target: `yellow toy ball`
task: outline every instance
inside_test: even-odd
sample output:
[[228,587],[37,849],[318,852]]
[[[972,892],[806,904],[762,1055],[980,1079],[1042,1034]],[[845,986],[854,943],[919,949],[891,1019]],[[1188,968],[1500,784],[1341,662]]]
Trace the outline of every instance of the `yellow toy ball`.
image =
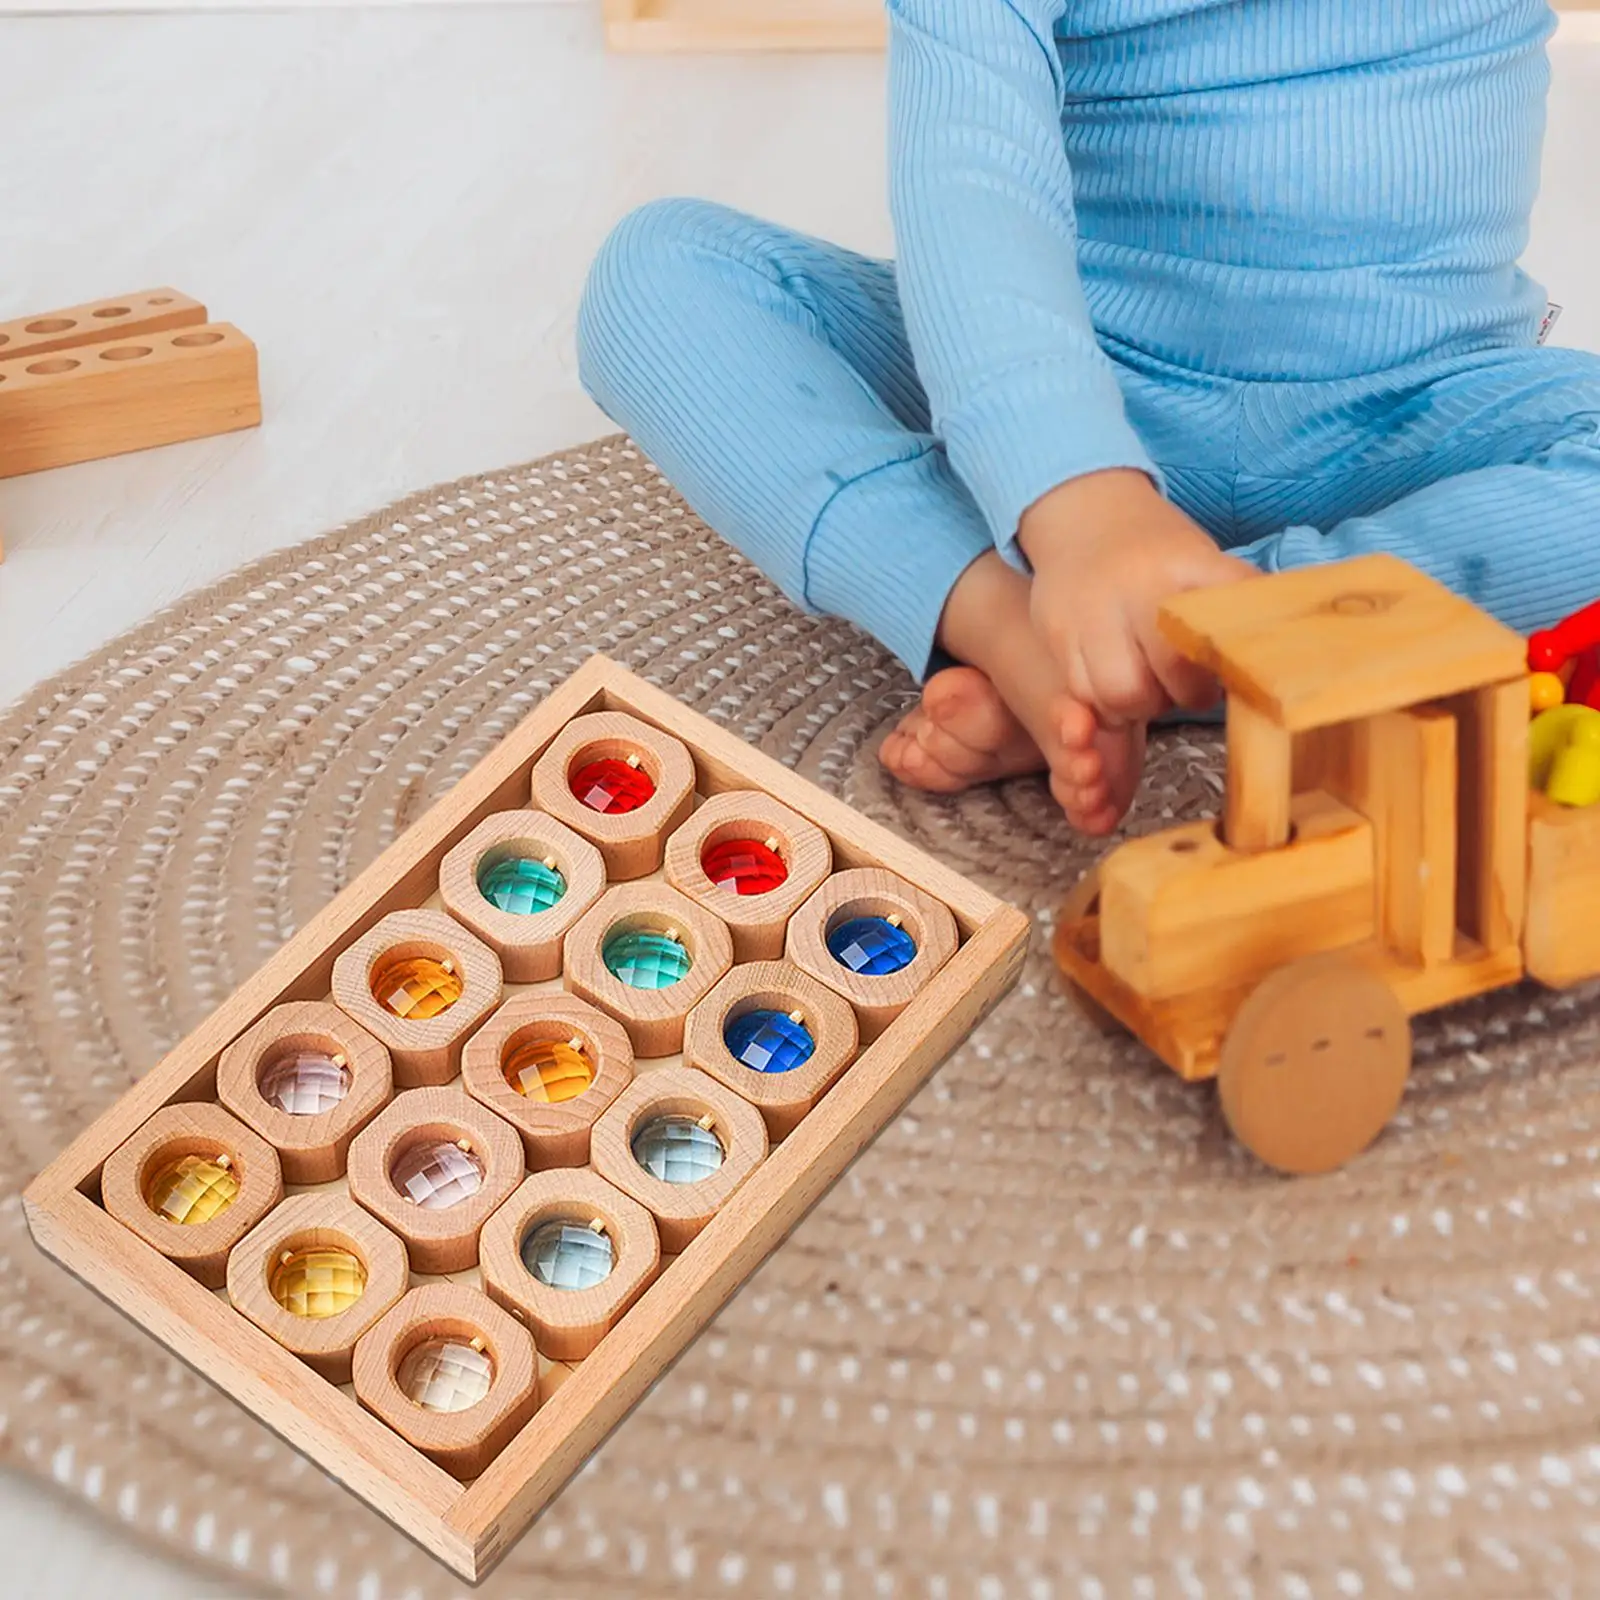
[[1565,700],[1566,687],[1561,677],[1555,673],[1537,672],[1529,676],[1531,714],[1536,715],[1563,704]]

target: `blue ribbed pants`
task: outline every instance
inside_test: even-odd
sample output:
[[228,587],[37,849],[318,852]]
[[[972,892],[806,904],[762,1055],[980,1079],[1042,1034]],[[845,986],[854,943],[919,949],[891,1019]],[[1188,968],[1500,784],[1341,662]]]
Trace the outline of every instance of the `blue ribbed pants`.
[[[753,560],[798,606],[849,619],[885,644],[920,678],[929,668],[943,603],[961,573],[994,539],[935,437],[901,316],[893,266],[701,201],[658,201],[635,212],[616,229],[593,266],[578,329],[582,380],[599,405],[640,443],[707,523]],[[1109,344],[1129,418],[1163,474],[1167,495],[1220,543],[1268,571],[1382,550],[1401,556],[1525,633],[1600,597],[1600,356],[1526,346],[1450,354],[1402,368],[1319,382],[1239,381],[1166,365]]]

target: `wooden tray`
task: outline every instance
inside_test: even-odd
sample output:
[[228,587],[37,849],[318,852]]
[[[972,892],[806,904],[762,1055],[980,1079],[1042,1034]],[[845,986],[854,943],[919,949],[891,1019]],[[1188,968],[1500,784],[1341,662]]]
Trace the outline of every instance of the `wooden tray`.
[[[1029,936],[1028,918],[608,660],[596,657],[575,674],[188,1037],[65,1150],[29,1187],[23,1199],[33,1237],[46,1251],[462,1577],[479,1581],[666,1367],[1017,977]],[[281,1002],[326,1002],[335,959],[391,911],[434,905],[442,858],[487,816],[528,808],[532,764],[572,718],[593,711],[624,712],[683,742],[692,756],[699,801],[732,790],[761,790],[821,828],[832,847],[834,869],[885,868],[953,912],[960,947],[731,1196],[586,1358],[541,1378],[542,1406],[471,1482],[458,1481],[362,1407],[351,1390],[324,1378],[104,1209],[100,1179],[105,1162],[166,1106],[216,1100],[218,1061],[226,1047]]]

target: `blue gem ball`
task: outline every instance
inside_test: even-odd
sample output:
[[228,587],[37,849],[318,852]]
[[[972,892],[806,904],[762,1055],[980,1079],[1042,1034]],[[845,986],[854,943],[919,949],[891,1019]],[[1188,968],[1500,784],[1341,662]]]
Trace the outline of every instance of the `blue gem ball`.
[[859,975],[879,976],[897,973],[910,965],[917,955],[916,940],[902,927],[897,927],[878,915],[848,919],[827,936],[827,948],[838,963]]
[[758,1008],[729,1020],[724,1029],[724,1040],[729,1051],[736,1060],[751,1070],[766,1074],[788,1073],[803,1065],[815,1051],[815,1040],[807,1027],[783,1012]]
[[557,870],[536,859],[509,857],[490,864],[480,871],[478,885],[480,892],[489,903],[504,912],[521,915],[533,915],[554,907],[564,896],[567,886],[564,876]]

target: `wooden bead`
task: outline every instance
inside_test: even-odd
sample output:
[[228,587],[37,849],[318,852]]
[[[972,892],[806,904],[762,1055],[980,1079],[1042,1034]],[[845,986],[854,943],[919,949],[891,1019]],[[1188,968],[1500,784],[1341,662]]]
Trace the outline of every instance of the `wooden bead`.
[[[655,1218],[663,1251],[669,1255],[683,1251],[766,1156],[769,1144],[764,1121],[753,1106],[705,1073],[686,1067],[665,1067],[639,1076],[595,1125],[591,1144],[591,1164],[599,1175],[645,1207]],[[634,1139],[655,1118],[687,1118],[714,1133],[723,1152],[720,1166],[710,1175],[695,1183],[669,1183],[646,1171],[634,1154]]]
[[[633,1079],[634,1052],[626,1030],[613,1018],[567,993],[518,994],[505,1001],[463,1048],[462,1081],[467,1092],[515,1128],[521,1136],[528,1166],[535,1170],[551,1167],[582,1167],[588,1160],[592,1124]],[[553,1100],[530,1097],[511,1084],[507,1071],[518,1051],[542,1043],[574,1045],[594,1073],[586,1089],[570,1098]]]
[[[684,1063],[705,1072],[752,1103],[761,1113],[773,1143],[786,1137],[856,1057],[859,1031],[854,1011],[845,999],[786,961],[750,963],[733,968],[691,1012],[685,1035]],[[736,1059],[724,1037],[729,1022],[758,1010],[770,1010],[801,1021],[814,1039],[814,1051],[805,1063],[787,1072],[761,1072]]]
[[[357,1343],[352,1376],[358,1401],[405,1440],[459,1480],[476,1478],[536,1412],[539,1402],[537,1359],[533,1338],[516,1320],[479,1290],[448,1281],[414,1287]],[[410,1359],[434,1341],[452,1341],[465,1351],[486,1356],[492,1372],[486,1394],[475,1403],[456,1411],[431,1410],[415,1402],[401,1386]]]
[[[719,794],[700,807],[669,838],[664,856],[666,880],[721,919],[730,929],[736,961],[775,960],[782,955],[789,918],[828,875],[832,867],[832,848],[823,831],[783,804],[756,790],[737,790]],[[742,894],[711,880],[704,863],[708,850],[742,839],[767,847],[779,856],[787,873],[782,883],[763,893]]]
[[[331,988],[334,1001],[389,1049],[396,1087],[405,1088],[446,1083],[457,1074],[461,1047],[466,1037],[501,1000],[502,970],[496,953],[446,913],[427,909],[393,911],[339,955],[333,967]],[[374,982],[404,971],[413,962],[427,963],[440,981],[446,976],[460,985],[454,1001],[430,1014],[398,1015],[390,1004],[380,1004],[374,993]]]
[[[855,868],[835,874],[809,898],[789,923],[786,957],[820,982],[844,996],[856,1010],[863,1044],[875,1040],[956,952],[959,940],[954,917],[944,904],[894,874],[880,868]],[[908,932],[917,947],[914,958],[899,971],[878,975],[854,972],[834,958],[828,947],[829,936],[847,921],[860,917],[883,917]]]
[[[567,989],[616,1018],[628,1032],[637,1057],[649,1059],[681,1051],[687,1014],[731,967],[733,959],[730,933],[719,919],[667,885],[653,882],[615,886],[571,929],[565,943],[564,982]],[[664,988],[639,988],[624,982],[607,967],[606,951],[629,934],[666,936],[683,947],[691,964],[682,978]]]
[[[152,1247],[183,1268],[207,1288],[220,1288],[225,1280],[228,1252],[282,1197],[282,1176],[278,1155],[268,1143],[217,1104],[186,1101],[161,1108],[105,1160],[101,1177],[102,1200],[108,1212]],[[155,1210],[150,1202],[151,1187],[167,1170],[191,1157],[205,1162],[192,1181],[202,1186],[211,1166],[229,1175],[232,1197],[205,1220],[183,1223]]]
[[[560,974],[562,941],[569,928],[597,900],[605,886],[605,864],[598,849],[567,826],[540,812],[524,810],[491,814],[443,858],[439,878],[440,896],[446,911],[490,946],[501,960],[505,982],[519,984],[551,980]],[[546,909],[529,913],[509,912],[490,902],[482,890],[484,874],[518,857],[557,871],[566,884],[560,899]]]
[[[693,761],[685,744],[642,721],[621,712],[598,712],[574,718],[551,742],[532,770],[532,804],[567,825],[597,846],[604,858],[608,878],[614,882],[641,878],[660,868],[665,838],[687,817],[693,804],[696,777]],[[573,778],[593,763],[617,761],[643,772],[652,788],[651,796],[635,809],[609,814],[584,803],[573,791]]]
[[[273,1008],[222,1053],[217,1072],[218,1099],[277,1149],[285,1181],[307,1185],[329,1182],[343,1174],[348,1147],[356,1132],[388,1102],[393,1091],[391,1062],[387,1049],[341,1009],[325,1001],[289,1002]],[[307,1115],[289,1111],[263,1094],[263,1078],[283,1056],[297,1052],[321,1052],[348,1076],[344,1097],[327,1110]]]
[[[398,1237],[342,1194],[324,1192],[300,1194],[283,1201],[235,1247],[229,1258],[226,1279],[229,1299],[236,1309],[331,1382],[341,1384],[350,1380],[353,1349],[358,1339],[404,1294],[408,1282],[407,1253]],[[302,1252],[335,1252],[355,1258],[365,1276],[359,1295],[346,1308],[327,1314],[298,1314],[283,1303],[288,1291],[281,1274],[295,1271]]]
[[[648,1210],[589,1169],[545,1171],[529,1177],[483,1228],[479,1259],[485,1288],[490,1296],[531,1325],[539,1351],[553,1360],[574,1361],[586,1358],[652,1282],[660,1266],[660,1246],[656,1226]],[[560,1221],[597,1229],[609,1243],[613,1262],[606,1278],[588,1288],[555,1287],[536,1278],[523,1259],[523,1244],[541,1225]]]
[[[349,1151],[348,1179],[351,1198],[404,1239],[414,1271],[442,1275],[465,1270],[476,1262],[479,1229],[495,1209],[514,1191],[525,1172],[522,1147],[516,1131],[456,1085],[409,1090],[401,1094],[355,1139]],[[406,1167],[419,1169],[405,1182]]]

